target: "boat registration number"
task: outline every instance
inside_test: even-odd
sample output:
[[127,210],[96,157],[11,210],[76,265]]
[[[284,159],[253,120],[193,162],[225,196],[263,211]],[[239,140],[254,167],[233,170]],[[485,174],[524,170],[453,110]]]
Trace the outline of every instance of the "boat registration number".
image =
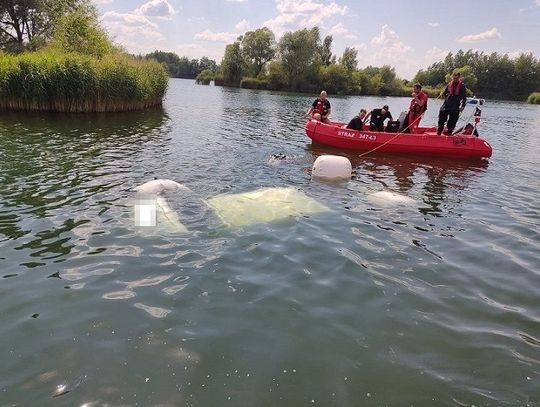
[[372,134],[368,134],[360,133],[360,134],[352,132],[340,130],[337,135],[345,137],[361,139],[365,140],[374,141],[377,139],[377,136]]

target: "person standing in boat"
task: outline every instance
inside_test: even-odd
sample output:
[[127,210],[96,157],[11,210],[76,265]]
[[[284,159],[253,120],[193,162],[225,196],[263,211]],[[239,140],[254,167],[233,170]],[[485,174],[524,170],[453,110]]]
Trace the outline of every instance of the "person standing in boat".
[[384,120],[388,119],[392,120],[392,116],[389,110],[388,105],[384,105],[381,109],[374,109],[368,113],[364,120],[370,119],[370,124],[369,131],[384,131]]
[[443,131],[445,123],[447,122],[448,135],[452,135],[459,117],[459,115],[465,107],[466,103],[466,89],[465,84],[461,81],[459,72],[453,72],[452,79],[446,87],[442,94],[445,98],[444,102],[440,109],[438,123],[437,134],[441,135]]
[[410,104],[407,118],[408,128],[410,133],[416,133],[421,119],[423,114],[427,109],[428,98],[428,94],[422,91],[422,87],[420,83],[416,83],[413,88],[412,97]]
[[348,129],[356,130],[360,131],[363,130],[364,121],[367,114],[367,112],[365,109],[361,109],[359,113],[350,121],[346,127]]
[[306,116],[310,117],[313,119],[320,121],[324,123],[330,123],[328,118],[331,112],[331,107],[330,103],[327,98],[327,92],[323,90],[320,95],[313,103],[306,113]]

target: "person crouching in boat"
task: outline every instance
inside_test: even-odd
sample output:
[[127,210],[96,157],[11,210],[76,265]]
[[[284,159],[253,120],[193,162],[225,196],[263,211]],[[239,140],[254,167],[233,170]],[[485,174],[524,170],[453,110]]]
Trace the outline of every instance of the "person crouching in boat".
[[368,113],[365,119],[370,118],[370,124],[369,131],[384,131],[384,120],[388,119],[392,120],[392,116],[389,110],[388,105],[384,105],[381,109],[374,109]]
[[351,120],[346,127],[347,129],[358,130],[360,131],[363,130],[364,122],[367,112],[365,109],[361,109],[359,113],[352,119]]
[[428,97],[427,93],[423,92],[421,84],[417,83],[413,86],[412,99],[410,103],[407,119],[409,133],[417,133],[417,129],[423,114],[427,109]]
[[330,120],[328,118],[331,112],[331,107],[330,103],[327,98],[327,92],[323,90],[320,95],[313,103],[306,113],[306,116],[324,123],[330,123]]
[[447,125],[448,135],[452,135],[459,117],[460,112],[462,112],[466,104],[466,89],[464,83],[461,81],[459,72],[454,72],[452,79],[446,87],[442,94],[446,98],[440,109],[438,123],[437,135],[441,135],[446,121],[448,121]]

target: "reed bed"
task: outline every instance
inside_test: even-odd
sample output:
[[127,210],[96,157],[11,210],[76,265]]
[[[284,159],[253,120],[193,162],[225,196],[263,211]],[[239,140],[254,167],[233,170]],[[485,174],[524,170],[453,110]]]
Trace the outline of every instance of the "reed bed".
[[0,52],[0,109],[10,109],[35,111],[82,112],[109,112],[135,110],[161,105],[168,83],[168,75],[163,66],[152,60],[140,60],[120,52],[109,53],[101,58],[75,53],[62,53],[49,48],[41,51],[13,55]]

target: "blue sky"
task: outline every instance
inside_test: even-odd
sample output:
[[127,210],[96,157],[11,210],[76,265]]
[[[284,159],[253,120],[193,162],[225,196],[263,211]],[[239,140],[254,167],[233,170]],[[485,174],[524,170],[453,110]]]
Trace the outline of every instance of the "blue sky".
[[485,0],[470,1],[454,0],[450,2],[421,0],[411,1],[388,0],[382,1],[316,0],[94,0],[98,6],[103,24],[117,43],[133,53],[144,53],[156,50],[170,51],[193,58],[208,56],[220,63],[225,46],[246,31],[266,26],[273,30],[278,39],[284,32],[318,25],[322,36],[333,34],[333,51],[339,56],[347,45],[358,49],[359,66],[391,64],[402,78],[411,79],[417,71],[442,58],[450,51],[473,49],[486,52],[508,53],[513,56],[523,52],[531,52],[540,58],[540,0],[489,1]]

